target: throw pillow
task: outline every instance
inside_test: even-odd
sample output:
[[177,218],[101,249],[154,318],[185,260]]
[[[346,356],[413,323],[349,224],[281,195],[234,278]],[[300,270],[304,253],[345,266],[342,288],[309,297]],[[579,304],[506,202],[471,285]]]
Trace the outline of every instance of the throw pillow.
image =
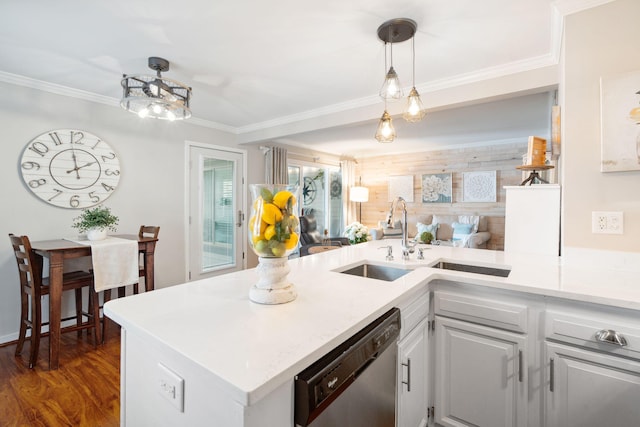
[[416,240],[420,240],[420,237],[423,232],[429,232],[433,235],[433,240],[437,239],[436,233],[439,225],[437,223],[429,224],[425,224],[418,222],[417,225],[417,229]]
[[473,228],[473,224],[465,224],[456,222],[452,224],[453,232],[453,240],[467,240],[471,234]]
[[472,232],[474,233],[478,232],[480,218],[479,216],[471,215],[461,215],[459,216],[458,217],[458,222],[464,224],[472,224]]

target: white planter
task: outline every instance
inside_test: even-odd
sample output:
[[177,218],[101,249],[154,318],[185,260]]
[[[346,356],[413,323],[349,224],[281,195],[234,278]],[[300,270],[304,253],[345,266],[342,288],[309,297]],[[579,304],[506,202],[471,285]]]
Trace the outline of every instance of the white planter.
[[87,230],[87,238],[89,241],[93,241],[104,240],[107,236],[107,230],[105,229],[101,229],[93,228],[95,229],[91,229]]

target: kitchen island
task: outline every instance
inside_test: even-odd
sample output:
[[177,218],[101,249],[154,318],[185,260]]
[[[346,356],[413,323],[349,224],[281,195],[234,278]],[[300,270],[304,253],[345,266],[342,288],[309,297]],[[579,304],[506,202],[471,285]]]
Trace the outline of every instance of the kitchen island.
[[[121,405],[123,426],[152,425],[293,426],[293,378],[299,372],[389,309],[427,289],[433,281],[446,280],[478,287],[590,303],[627,310],[640,310],[640,291],[636,273],[610,270],[575,268],[562,265],[561,258],[450,247],[426,247],[423,260],[417,260],[414,253],[409,261],[401,261],[400,241],[391,240],[395,261],[385,261],[386,251],[380,249],[381,243],[376,241],[291,260],[289,280],[297,286],[298,298],[287,304],[271,306],[252,303],[248,297],[250,288],[258,279],[254,269],[170,287],[108,302],[104,313],[122,326]],[[364,261],[413,269],[409,273],[391,282],[352,276],[335,271]],[[431,268],[436,263],[443,260],[512,270],[507,278]]]

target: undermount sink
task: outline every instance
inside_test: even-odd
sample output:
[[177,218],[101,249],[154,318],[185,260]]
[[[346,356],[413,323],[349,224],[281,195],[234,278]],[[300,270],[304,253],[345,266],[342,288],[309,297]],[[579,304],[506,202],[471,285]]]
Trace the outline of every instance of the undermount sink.
[[431,266],[433,268],[438,268],[448,270],[459,271],[480,274],[502,277],[508,277],[511,269],[506,269],[493,267],[489,267],[466,264],[447,262],[441,261]]
[[342,273],[362,277],[386,281],[393,281],[411,272],[411,269],[405,269],[367,263],[363,263],[350,268],[338,272]]

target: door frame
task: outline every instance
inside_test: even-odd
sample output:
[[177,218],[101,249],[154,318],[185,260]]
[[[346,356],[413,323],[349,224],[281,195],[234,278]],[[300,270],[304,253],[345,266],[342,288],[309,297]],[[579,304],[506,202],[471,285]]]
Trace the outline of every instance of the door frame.
[[191,147],[209,149],[234,153],[242,155],[242,182],[240,182],[242,198],[237,202],[242,212],[242,224],[240,234],[241,246],[243,255],[242,262],[242,269],[247,269],[247,237],[246,222],[247,202],[248,186],[247,181],[248,166],[247,162],[248,154],[247,150],[225,146],[185,140],[184,157],[184,213],[183,217],[184,231],[184,245],[185,249],[184,254],[184,278],[185,282],[189,282],[190,260],[191,253],[190,242],[190,164],[190,151]]

